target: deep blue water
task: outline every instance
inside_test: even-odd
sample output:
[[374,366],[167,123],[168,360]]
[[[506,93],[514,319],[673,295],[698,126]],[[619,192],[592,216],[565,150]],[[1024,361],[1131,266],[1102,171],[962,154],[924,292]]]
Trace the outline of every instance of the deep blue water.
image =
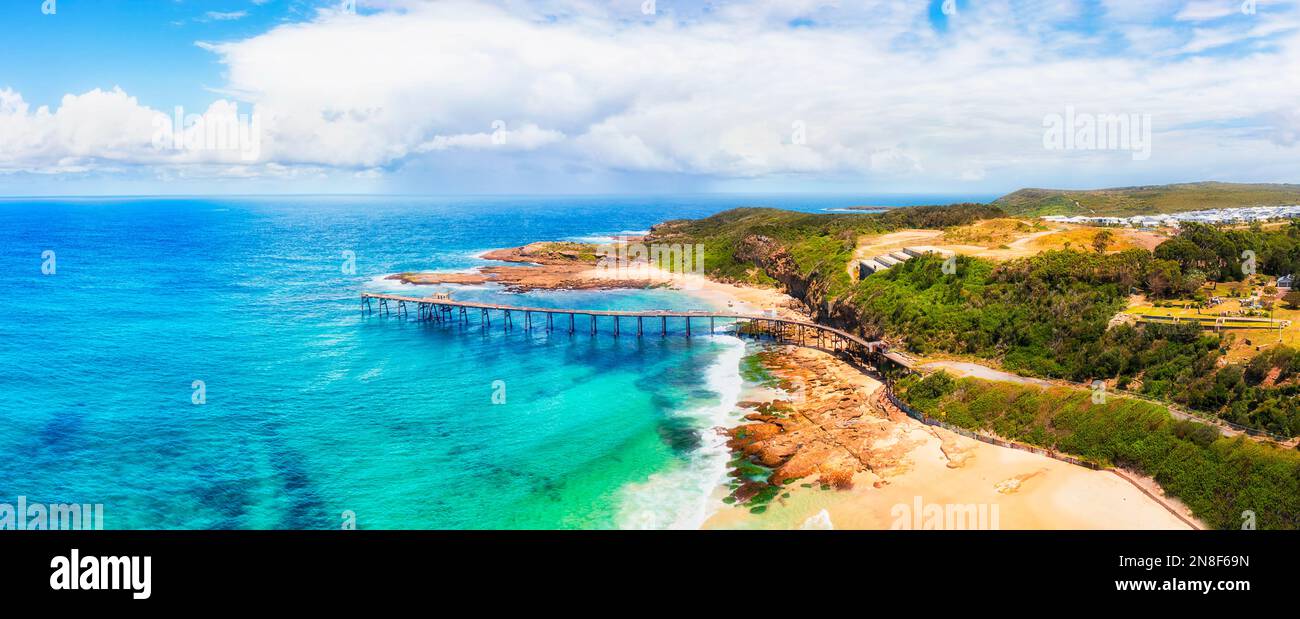
[[[761,205],[814,211],[856,204],[927,203],[951,198],[680,197],[676,198],[479,198],[280,197],[225,199],[0,199],[0,427],[0,502],[103,503],[106,528],[338,528],[344,511],[354,512],[360,528],[509,528],[690,526],[702,516],[722,463],[709,429],[732,415],[742,344],[733,338],[619,338],[458,327],[363,316],[357,306],[360,291],[393,289],[381,276],[399,271],[461,269],[486,264],[476,255],[491,248],[643,230],[666,219],[704,216],[736,206]],[[704,308],[704,300],[668,290],[534,293],[525,301],[490,288],[457,291],[458,298],[494,298],[506,302],[602,308]],[[42,252],[54,251],[56,272],[42,274]],[[356,275],[342,271],[345,251],[356,252]],[[194,381],[204,381],[206,403],[193,404]],[[493,404],[494,381],[504,381],[506,403]]]

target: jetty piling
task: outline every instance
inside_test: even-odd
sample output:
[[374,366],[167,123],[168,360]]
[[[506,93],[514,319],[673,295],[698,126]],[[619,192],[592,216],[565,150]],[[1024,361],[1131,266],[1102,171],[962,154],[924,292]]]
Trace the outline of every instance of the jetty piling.
[[862,360],[876,367],[888,362],[910,369],[913,364],[905,357],[888,351],[887,345],[880,341],[868,341],[858,336],[827,325],[802,320],[709,311],[611,311],[524,307],[496,304],[455,301],[445,297],[424,298],[378,293],[362,293],[360,310],[368,315],[377,313],[386,316],[396,313],[399,318],[410,318],[409,304],[415,305],[418,320],[450,324],[455,314],[464,326],[470,325],[469,310],[479,309],[481,330],[490,329],[493,312],[501,312],[503,332],[513,331],[513,313],[524,312],[524,330],[530,332],[534,328],[533,313],[545,315],[545,330],[554,331],[554,316],[568,315],[570,336],[576,333],[576,316],[580,314],[590,317],[590,334],[595,337],[599,332],[598,318],[603,316],[613,318],[613,337],[621,337],[621,318],[635,316],[637,323],[637,338],[644,337],[644,318],[659,317],[661,338],[666,338],[668,317],[683,317],[686,338],[694,337],[694,318],[709,318],[709,335],[716,333],[718,319],[735,321],[738,336],[747,334],[753,339],[761,341],[765,332],[773,341],[812,347]]

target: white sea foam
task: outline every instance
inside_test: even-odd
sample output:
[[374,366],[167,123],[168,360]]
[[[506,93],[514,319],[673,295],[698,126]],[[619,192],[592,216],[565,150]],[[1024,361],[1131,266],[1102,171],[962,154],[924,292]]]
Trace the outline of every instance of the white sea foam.
[[690,419],[701,434],[702,445],[690,455],[687,461],[669,470],[653,474],[644,482],[630,484],[623,488],[616,523],[621,529],[698,529],[721,505],[714,492],[727,481],[727,465],[730,459],[725,436],[715,432],[715,428],[732,426],[738,419],[737,407],[743,387],[740,365],[745,353],[745,341],[731,336],[714,336],[727,346],[706,373],[706,386],[719,397],[716,403],[674,413]]
[[613,234],[593,233],[583,236],[570,237],[568,240],[574,242],[593,244],[607,244],[617,242],[620,238],[635,237],[642,237],[649,234],[650,230],[624,230]]
[[388,275],[380,275],[372,277],[365,287],[365,291],[370,292],[382,293],[393,292],[409,292],[410,286],[399,281],[387,279]]
[[[388,279],[389,275],[381,275],[371,278],[365,287],[365,292],[406,294],[412,296],[424,296],[438,290],[446,289],[454,291],[459,290],[463,291],[474,290],[491,290],[500,288],[499,284],[492,283],[476,284],[440,284],[436,286],[417,285],[404,283],[398,280]],[[454,273],[459,271],[427,271],[427,273]]]

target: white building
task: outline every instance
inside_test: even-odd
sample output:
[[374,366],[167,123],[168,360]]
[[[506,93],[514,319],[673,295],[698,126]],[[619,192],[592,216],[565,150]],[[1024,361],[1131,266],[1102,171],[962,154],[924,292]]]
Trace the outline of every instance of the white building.
[[1292,218],[1300,218],[1300,205],[1286,206],[1248,207],[1204,210],[1161,215],[1141,215],[1129,217],[1045,216],[1041,219],[1052,222],[1091,225],[1143,227],[1178,227],[1183,222],[1193,222],[1209,224],[1261,222]]

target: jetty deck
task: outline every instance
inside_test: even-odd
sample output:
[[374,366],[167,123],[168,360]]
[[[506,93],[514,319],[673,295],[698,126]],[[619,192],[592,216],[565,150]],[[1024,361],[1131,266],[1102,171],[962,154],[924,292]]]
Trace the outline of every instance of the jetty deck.
[[[661,337],[668,337],[670,320],[683,322],[686,337],[692,336],[692,323],[707,320],[710,325],[705,335],[714,333],[718,320],[748,323],[748,328],[742,333],[760,338],[766,336],[780,341],[845,353],[878,362],[883,359],[910,369],[913,364],[911,359],[888,350],[888,346],[882,341],[871,341],[837,328],[813,322],[775,316],[701,310],[682,311],[662,310],[631,311],[533,307],[451,300],[445,297],[419,297],[380,293],[362,293],[361,298],[363,312],[406,317],[414,310],[418,319],[439,322],[459,322],[466,325],[476,313],[482,326],[490,328],[494,313],[499,316],[503,330],[512,330],[517,317],[521,317],[524,330],[543,328],[547,331],[557,330],[556,318],[561,318],[559,328],[574,334],[578,329],[578,317],[585,317],[589,324],[583,326],[594,336],[600,332],[599,318],[607,318],[607,329],[615,338],[623,335],[623,318],[635,322],[635,337],[643,337],[647,334],[646,321],[651,320],[649,332],[657,331]],[[542,324],[537,324],[534,318],[540,318]]]

